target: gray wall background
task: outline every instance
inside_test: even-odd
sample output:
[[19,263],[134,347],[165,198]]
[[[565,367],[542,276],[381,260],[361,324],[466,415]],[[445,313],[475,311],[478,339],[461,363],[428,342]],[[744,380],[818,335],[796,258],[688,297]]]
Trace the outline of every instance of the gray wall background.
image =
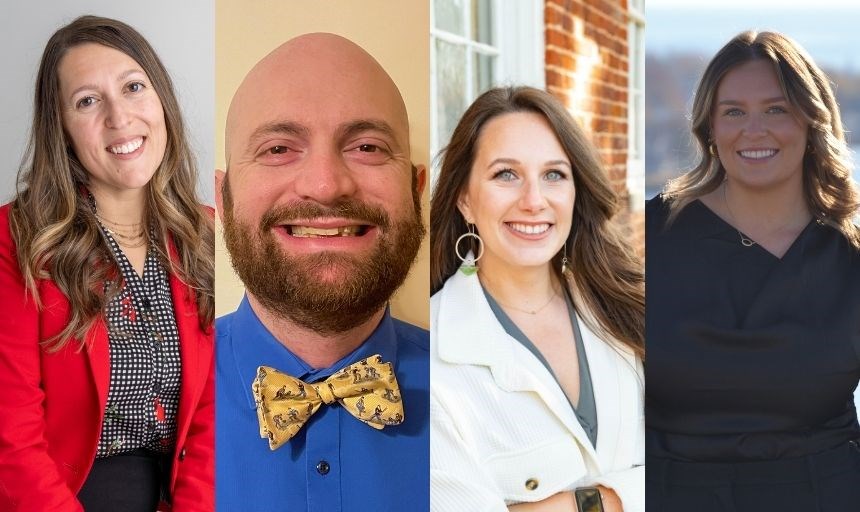
[[182,111],[191,146],[197,159],[200,176],[198,190],[204,203],[214,204],[214,2],[210,0],[148,0],[144,2],[118,2],[114,0],[36,0],[28,2],[20,1],[4,3],[0,24],[0,204],[8,202],[14,195],[17,174],[25,148],[31,122],[34,82],[44,45],[55,30],[81,15],[90,14],[118,19],[134,27],[149,41],[170,73]]

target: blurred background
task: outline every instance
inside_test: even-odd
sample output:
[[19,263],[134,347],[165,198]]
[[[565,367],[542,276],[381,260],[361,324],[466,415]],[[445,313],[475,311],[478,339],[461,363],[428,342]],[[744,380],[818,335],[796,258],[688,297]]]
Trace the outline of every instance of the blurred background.
[[[855,160],[854,179],[860,181],[860,172],[856,166],[857,154],[860,149],[860,30],[857,25],[860,15],[860,6],[849,0],[818,0],[793,6],[779,0],[703,0],[695,3],[678,0],[648,0],[645,12],[647,23],[645,51],[645,140],[645,197],[649,199],[661,191],[667,179],[674,177],[691,168],[696,158],[696,149],[689,130],[690,111],[694,89],[710,58],[737,33],[747,29],[776,30],[789,36],[802,45],[832,81],[850,146]],[[855,402],[860,409],[860,394],[855,389]]]

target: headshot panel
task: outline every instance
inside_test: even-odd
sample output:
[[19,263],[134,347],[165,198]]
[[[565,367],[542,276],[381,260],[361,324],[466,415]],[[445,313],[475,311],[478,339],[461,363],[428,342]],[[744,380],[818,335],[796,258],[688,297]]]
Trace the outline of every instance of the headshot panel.
[[654,46],[649,46],[649,111],[654,128],[648,166],[649,200],[646,208],[647,296],[646,448],[648,511],[733,510],[837,511],[855,508],[860,495],[857,407],[853,398],[860,378],[860,229],[857,224],[860,203],[852,148],[860,70],[848,43],[858,37],[849,19],[858,13],[856,7],[825,1],[815,8],[759,9],[732,3],[689,10],[659,2],[649,18],[656,27],[689,27],[707,21],[709,31],[697,30],[695,45],[656,30]]
[[[64,7],[50,13],[15,5],[4,19],[4,38],[23,30],[27,36],[7,45],[2,58],[22,43],[31,61],[8,67],[4,79],[17,83],[27,75],[28,87],[3,91],[31,108],[26,122],[14,129],[24,134],[22,147],[5,152],[21,155],[21,166],[5,191],[0,212],[0,377],[3,389],[0,405],[0,509],[16,510],[211,510],[214,506],[214,377],[212,364],[214,333],[214,210],[199,192],[198,151],[189,132],[186,111],[166,58],[184,33],[199,37],[201,44],[185,56],[200,60],[180,73],[186,95],[196,87],[204,101],[211,77],[211,9],[177,10],[177,25],[165,24],[150,11],[123,10],[91,2],[73,11]],[[158,49],[147,37],[158,32]]]
[[218,261],[219,318],[216,322],[217,435],[216,500],[218,510],[268,510],[271,502],[290,510],[427,510],[429,506],[429,352],[427,272],[420,251],[426,239],[427,146],[429,5],[422,2],[269,2],[219,2],[217,60],[219,139],[224,158],[216,173],[216,199],[224,242]]
[[644,357],[644,278],[641,258],[643,211],[641,175],[643,18],[641,2],[582,5],[561,1],[525,2],[434,2],[433,57],[435,163],[431,204],[431,509],[440,512],[463,510],[643,511],[645,478],[642,361]]

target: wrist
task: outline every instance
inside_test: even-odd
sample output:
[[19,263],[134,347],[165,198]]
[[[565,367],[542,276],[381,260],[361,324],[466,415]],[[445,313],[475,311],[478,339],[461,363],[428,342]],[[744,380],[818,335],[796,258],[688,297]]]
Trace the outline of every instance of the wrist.
[[583,487],[579,488],[574,491],[574,499],[577,512],[604,512],[603,501],[600,487],[593,486],[595,487]]

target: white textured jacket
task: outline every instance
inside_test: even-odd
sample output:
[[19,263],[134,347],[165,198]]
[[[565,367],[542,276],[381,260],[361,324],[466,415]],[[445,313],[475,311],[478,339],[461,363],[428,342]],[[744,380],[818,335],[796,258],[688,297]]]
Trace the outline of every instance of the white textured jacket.
[[597,484],[613,488],[622,500],[625,512],[645,511],[643,382],[641,362],[625,347],[617,343],[612,345],[598,338],[580,318],[580,327],[593,385],[598,421],[597,449],[591,445],[565,395],[549,371],[527,348],[506,333],[495,317],[483,293],[477,275],[466,276],[457,271],[431,299],[431,510],[435,512],[501,512],[514,503],[539,501],[561,491]]

